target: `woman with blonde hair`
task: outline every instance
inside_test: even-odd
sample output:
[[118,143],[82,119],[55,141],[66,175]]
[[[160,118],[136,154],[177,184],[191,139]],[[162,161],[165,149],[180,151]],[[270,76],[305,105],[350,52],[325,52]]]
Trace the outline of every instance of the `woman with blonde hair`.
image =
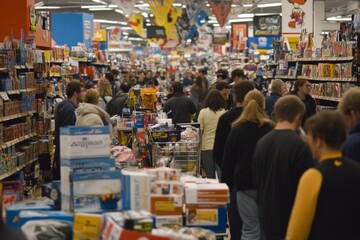
[[99,102],[100,95],[98,91],[95,89],[89,89],[88,91],[87,89],[85,96],[84,103],[80,103],[79,107],[76,110],[77,120],[75,124],[77,126],[101,126],[108,125],[110,118],[109,114],[104,110],[100,107],[98,106]]
[[223,160],[222,171],[222,177],[221,181],[227,183],[231,188],[235,188],[237,192],[237,203],[240,216],[243,222],[242,233],[242,239],[246,239],[261,240],[261,234],[258,209],[256,198],[257,192],[254,183],[252,161],[255,147],[259,139],[272,130],[273,124],[265,112],[265,98],[261,92],[257,90],[251,90],[246,96],[243,103],[244,107],[243,111],[239,118],[232,124],[232,128],[226,142]]
[[98,89],[100,96],[99,100],[99,104],[98,105],[104,110],[106,110],[106,107],[108,103],[109,103],[112,98],[112,87],[110,83],[111,82],[101,80],[98,84]]

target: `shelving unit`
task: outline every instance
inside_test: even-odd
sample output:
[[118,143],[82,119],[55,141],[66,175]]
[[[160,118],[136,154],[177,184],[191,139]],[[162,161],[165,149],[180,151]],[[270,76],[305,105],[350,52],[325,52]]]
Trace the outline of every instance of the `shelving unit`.
[[16,114],[11,115],[7,116],[0,117],[0,122],[8,121],[11,120],[27,116],[36,112],[37,111],[30,111],[28,112]]
[[327,82],[331,81],[336,82],[357,82],[356,78],[328,78],[314,77],[310,77],[298,76],[297,79],[306,79],[310,81],[322,81]]
[[[351,61],[355,58],[351,57],[325,57],[323,58],[300,58],[296,59],[296,62],[336,62],[347,61]],[[292,61],[287,61],[290,62]]]
[[27,135],[26,135],[13,140],[5,143],[2,146],[1,144],[1,149],[4,149],[12,146],[16,144],[31,138],[37,136],[37,133],[32,133]]
[[31,92],[36,91],[36,88],[29,88],[25,89],[21,89],[11,90],[6,91],[7,94],[19,94],[23,92]]
[[335,102],[340,102],[341,98],[329,97],[325,96],[311,95],[314,99],[325,100]]
[[38,160],[38,156],[37,158],[31,160],[17,167],[11,171],[8,172],[0,175],[0,180],[2,180],[18,172],[27,166],[37,161]]

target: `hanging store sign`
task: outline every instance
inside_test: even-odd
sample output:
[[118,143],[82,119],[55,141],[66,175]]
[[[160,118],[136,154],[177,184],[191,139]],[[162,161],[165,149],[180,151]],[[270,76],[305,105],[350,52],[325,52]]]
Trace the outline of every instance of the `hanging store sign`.
[[300,34],[301,29],[306,29],[307,32],[313,32],[313,15],[314,9],[313,4],[313,0],[282,0],[282,34]]
[[281,34],[281,27],[282,23],[280,15],[272,15],[268,16],[256,16],[253,18],[254,36],[257,37],[278,36],[282,35]]
[[217,19],[218,23],[219,23],[220,27],[223,27],[224,26],[226,22],[232,6],[234,0],[209,0],[210,7],[211,7],[214,14]]
[[245,23],[232,23],[231,28],[232,26],[232,46],[234,51],[241,51],[245,50],[246,44],[247,46],[248,32],[248,25]]
[[94,30],[94,34],[93,41],[102,42],[106,41],[106,30],[104,29],[100,29],[98,30]]

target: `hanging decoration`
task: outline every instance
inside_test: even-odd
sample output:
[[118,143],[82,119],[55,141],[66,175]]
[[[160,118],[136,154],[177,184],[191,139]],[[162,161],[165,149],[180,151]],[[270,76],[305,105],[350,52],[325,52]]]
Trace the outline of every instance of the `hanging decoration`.
[[224,26],[226,22],[231,9],[232,3],[233,5],[234,0],[209,0],[210,7],[212,8],[214,14],[217,19],[218,23],[219,23],[220,27],[223,27]]
[[172,8],[173,0],[147,0],[147,2],[149,5],[151,11],[154,15],[156,20],[156,24],[159,26],[164,26],[167,22],[169,10]]
[[132,26],[135,31],[140,37],[144,38],[145,36],[143,26],[143,16],[139,13],[132,13],[129,18],[129,19],[127,23],[131,26]]
[[176,31],[173,31],[178,20],[178,19],[182,14],[182,9],[175,9],[172,7],[171,7],[168,13],[167,19],[165,24],[164,25],[164,26],[166,30],[166,34],[168,39],[174,39],[174,40],[178,39],[178,35]]

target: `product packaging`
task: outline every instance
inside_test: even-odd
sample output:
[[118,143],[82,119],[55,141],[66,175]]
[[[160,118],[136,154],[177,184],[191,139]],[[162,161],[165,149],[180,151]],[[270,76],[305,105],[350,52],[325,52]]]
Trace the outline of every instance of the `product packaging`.
[[221,183],[213,184],[215,183],[207,184],[185,183],[185,203],[188,204],[211,204],[226,205],[229,201],[229,189],[227,185],[223,183]]
[[102,222],[103,222],[103,217],[102,215],[92,214],[80,213],[76,213],[74,217],[73,230],[73,240],[97,240],[100,238]]

